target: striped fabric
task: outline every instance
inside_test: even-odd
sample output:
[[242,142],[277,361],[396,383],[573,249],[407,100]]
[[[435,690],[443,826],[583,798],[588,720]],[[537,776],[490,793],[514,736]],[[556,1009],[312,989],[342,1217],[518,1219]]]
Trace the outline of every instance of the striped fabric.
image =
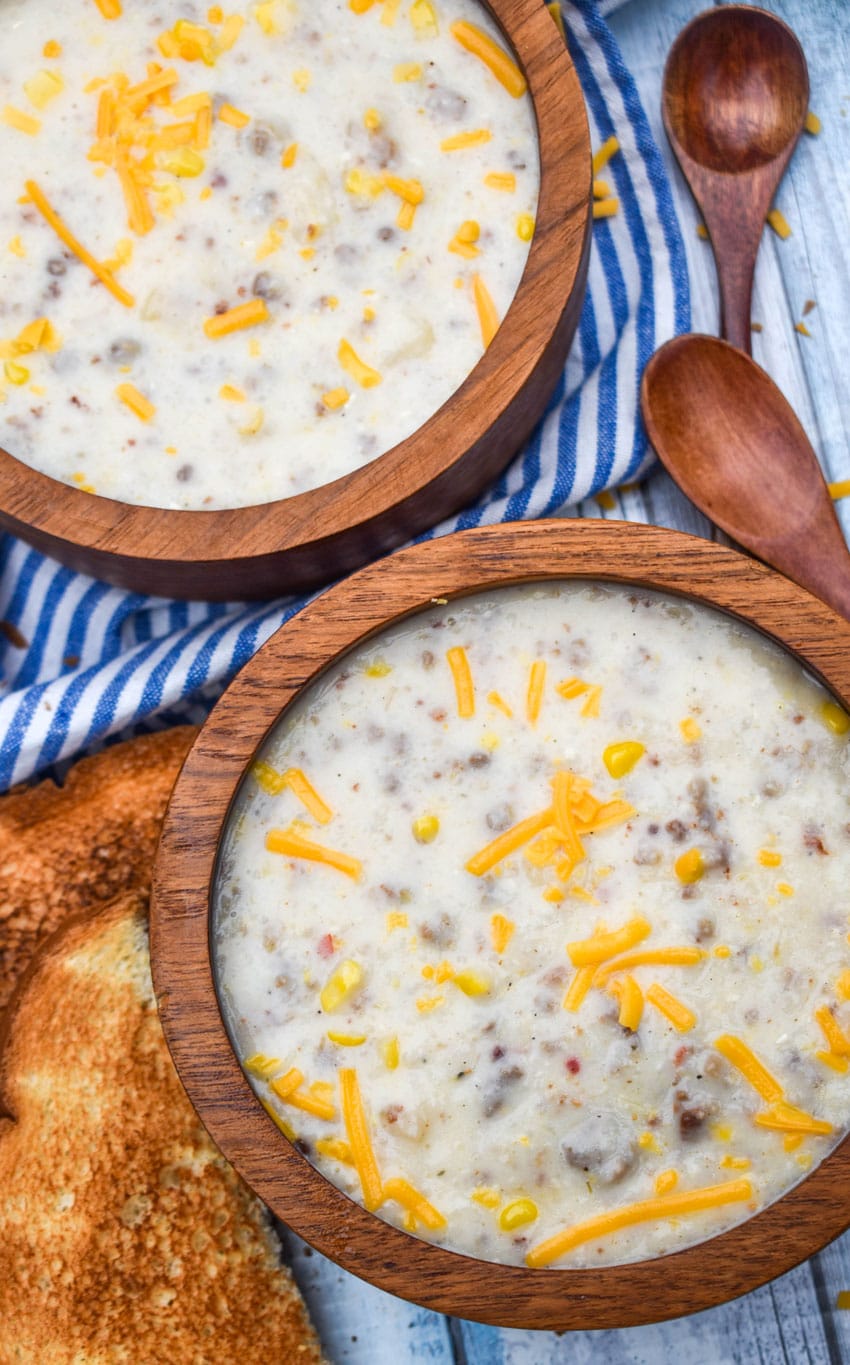
[[[639,377],[649,356],[664,339],[689,328],[689,293],[684,251],[666,173],[633,84],[595,0],[561,0],[572,54],[586,98],[594,147],[615,133],[622,149],[604,171],[621,203],[618,216],[595,223],[587,298],[572,351],[548,411],[522,453],[483,498],[430,534],[481,524],[549,515],[615,484],[636,479],[647,465],[647,445],[636,414]],[[178,603],[128,593],[65,569],[10,536],[0,537],[0,791],[113,738],[182,721],[200,722],[229,679],[275,629],[303,604],[294,598],[257,605]]]

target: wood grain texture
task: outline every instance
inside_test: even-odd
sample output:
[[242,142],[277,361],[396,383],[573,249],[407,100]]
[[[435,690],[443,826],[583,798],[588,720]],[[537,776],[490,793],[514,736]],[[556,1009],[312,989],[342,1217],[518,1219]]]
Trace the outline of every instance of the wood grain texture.
[[715,337],[691,334],[670,340],[649,359],[641,384],[641,408],[651,443],[670,474],[692,501],[736,542],[819,597],[850,621],[850,557],[819,462],[801,425],[786,399],[764,370],[740,350]]
[[462,386],[416,433],[365,467],[319,488],[269,504],[222,511],[179,511],[133,506],[82,492],[34,471],[0,450],[0,525],[68,565],[124,587],[181,598],[227,600],[275,596],[323,582],[374,558],[440,521],[469,502],[498,475],[534,428],[561,373],[583,302],[589,254],[591,182],[589,131],[579,81],[554,24],[540,0],[485,0],[504,31],[526,75],[537,119],[541,180],[535,233],[520,287],[490,347]]
[[809,102],[809,82],[805,57],[795,34],[777,17],[748,5],[725,5],[698,16],[678,35],[667,60],[663,81],[662,116],[669,141],[703,216],[715,252],[720,290],[722,335],[731,343],[751,354],[751,299],[755,265],[767,213],[802,130]]
[[275,1128],[253,1094],[227,1038],[217,1001],[210,957],[209,904],[222,828],[239,782],[281,711],[340,654],[441,596],[450,599],[496,585],[565,577],[633,583],[695,598],[739,618],[790,647],[850,707],[850,624],[795,585],[731,550],[656,528],[547,521],[474,530],[408,549],[353,576],[321,596],[267,642],[228,689],[190,753],[167,812],[154,879],[152,950],[154,977],[165,1032],[182,1080],[217,1144],[275,1213],[311,1245],[374,1284],[437,1310],[502,1325],[576,1329],[646,1323],[717,1304],[755,1287],[798,1263],[850,1224],[850,1142],[845,1141],[797,1187],[752,1219],[705,1244],[656,1261],[592,1271],[535,1271],[475,1261],[407,1236],[368,1213],[327,1182]]

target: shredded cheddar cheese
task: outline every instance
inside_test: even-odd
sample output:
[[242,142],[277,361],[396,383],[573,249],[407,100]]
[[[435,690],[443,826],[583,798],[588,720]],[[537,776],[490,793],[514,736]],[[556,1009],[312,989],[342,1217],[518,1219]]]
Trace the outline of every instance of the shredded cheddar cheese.
[[850,1057],[850,1040],[843,1031],[831,1010],[826,1006],[822,1006],[815,1011],[815,1019],[822,1031],[828,1044],[830,1052],[840,1057]]
[[563,1231],[532,1249],[526,1256],[526,1264],[532,1268],[541,1268],[550,1264],[581,1244],[638,1223],[665,1218],[673,1218],[736,1202],[749,1201],[753,1196],[753,1187],[749,1180],[742,1179],[704,1188],[668,1194],[624,1206],[613,1211],[589,1218]]
[[440,144],[442,152],[452,152],[487,143],[492,139],[491,130],[482,128],[459,133],[442,140]]
[[597,966],[625,952],[647,937],[651,931],[651,925],[643,917],[635,917],[616,931],[598,933],[588,939],[567,943],[567,952],[574,966],[580,967],[592,965]]
[[533,663],[530,670],[526,701],[526,714],[530,725],[536,725],[540,714],[545,686],[547,666],[545,662],[538,660]]
[[774,207],[768,212],[766,220],[768,224],[780,239],[785,240],[792,235],[792,230],[784,216],[779,209]]
[[619,141],[616,136],[611,135],[593,155],[592,160],[592,170],[594,178],[598,176],[600,171],[606,166],[609,161],[620,149]]
[[490,172],[484,178],[483,182],[487,187],[500,192],[511,193],[515,193],[516,189],[516,175],[511,172]]
[[631,976],[627,974],[614,980],[609,984],[608,991],[617,997],[620,1006],[618,1020],[620,1026],[634,1032],[639,1026],[642,1017],[644,1005],[644,995],[637,981]]
[[135,300],[73,235],[60,216],[53,208],[35,181],[29,180],[25,184],[26,191],[35,206],[60,239],[89,269],[121,303],[128,307],[134,307]]
[[283,781],[318,823],[323,824],[329,823],[333,816],[333,811],[322,799],[301,769],[297,768],[290,768],[283,775]]
[[450,32],[457,42],[486,65],[513,98],[520,98],[527,90],[527,83],[523,74],[511,57],[482,30],[475,25],[462,21],[456,21],[450,25]]
[[774,1104],[783,1098],[783,1088],[775,1078],[741,1039],[733,1035],[722,1035],[715,1040],[714,1047],[744,1078],[768,1104]]
[[254,298],[249,301],[207,319],[204,323],[204,332],[209,339],[219,339],[240,330],[255,326],[270,320],[267,305],[262,298]]
[[248,125],[251,120],[249,115],[243,111],[236,108],[225,101],[220,107],[218,113],[219,120],[224,123],[237,129],[241,129]]
[[473,278],[473,294],[479,321],[482,342],[486,351],[499,329],[500,320],[493,300],[486,286],[480,276],[476,274]]
[[551,823],[553,812],[551,807],[520,822],[500,834],[465,863],[466,870],[476,876],[482,876],[529,841]]
[[156,408],[135,386],[129,383],[123,383],[116,388],[116,395],[142,422],[149,422],[155,414]]
[[446,1218],[417,1190],[405,1180],[401,1178],[393,1178],[384,1182],[382,1203],[388,1200],[395,1201],[414,1215],[416,1220],[432,1231],[444,1228],[447,1222]]
[[596,968],[593,980],[594,987],[603,988],[612,975],[642,965],[674,965],[679,966],[694,965],[705,957],[703,949],[687,945],[666,948],[650,949],[639,949],[625,953],[620,957],[603,963]]
[[494,951],[500,956],[504,953],[515,931],[515,923],[500,913],[495,913],[490,920],[492,942]]
[[286,830],[273,829],[268,832],[265,842],[266,848],[271,852],[326,865],[335,869],[357,881],[362,874],[362,864],[359,859],[333,849],[309,841],[291,827]]
[[753,1121],[760,1127],[793,1134],[827,1136],[833,1132],[833,1125],[826,1121],[817,1119],[792,1105],[780,1100],[775,1103],[766,1111],[756,1114]]
[[383,1188],[369,1133],[361,1097],[358,1078],[356,1070],[342,1067],[339,1072],[342,1113],[353,1162],[360,1181],[365,1207],[372,1212],[379,1208],[383,1198]]
[[376,386],[382,382],[382,377],[379,372],[362,361],[348,341],[344,338],[339,345],[337,357],[340,364],[357,384],[364,388],[368,389]]
[[696,1015],[686,1006],[667,991],[658,983],[654,983],[646,990],[645,999],[656,1008],[673,1026],[680,1033],[688,1032],[696,1022]]
[[465,719],[473,718],[475,712],[475,692],[469,660],[465,649],[461,646],[456,646],[447,651],[446,657],[451,673],[455,689],[458,717]]

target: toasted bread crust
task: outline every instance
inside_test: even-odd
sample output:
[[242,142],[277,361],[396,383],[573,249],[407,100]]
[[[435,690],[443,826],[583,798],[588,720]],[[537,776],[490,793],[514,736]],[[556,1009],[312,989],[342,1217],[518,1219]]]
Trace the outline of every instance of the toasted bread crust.
[[322,1356],[297,1290],[281,1263],[266,1213],[206,1136],[177,1078],[156,1013],[149,967],[144,894],[131,893],[66,925],[40,950],[7,1015],[0,1069],[0,1095],[11,1118],[0,1119],[0,1365],[22,1361],[48,1365],[156,1365],[198,1365],[256,1359],[314,1365]]
[[37,945],[68,917],[102,903],[128,889],[149,886],[152,863],[165,806],[185,755],[196,733],[192,727],[181,727],[118,744],[74,765],[61,789],[50,780],[0,799],[0,1015]]

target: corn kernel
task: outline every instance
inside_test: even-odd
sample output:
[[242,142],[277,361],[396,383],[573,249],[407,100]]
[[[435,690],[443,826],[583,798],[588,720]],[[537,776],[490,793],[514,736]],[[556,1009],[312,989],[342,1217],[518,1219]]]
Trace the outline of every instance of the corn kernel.
[[183,147],[164,153],[158,153],[157,163],[160,168],[180,178],[190,178],[198,176],[204,169],[205,163],[203,158],[193,149],[189,147]]
[[341,1006],[361,984],[363,979],[363,971],[359,964],[351,960],[345,960],[329,979],[320,994],[320,1001],[323,1012],[332,1012]]
[[420,80],[422,76],[422,68],[420,64],[416,63],[402,63],[395,66],[393,74],[394,83],[408,83]]
[[414,0],[409,15],[412,24],[418,35],[428,37],[437,36],[439,31],[436,13],[434,7],[429,0]]
[[471,1200],[477,1203],[484,1208],[493,1209],[499,1206],[500,1200],[499,1192],[491,1187],[479,1187],[470,1194]]
[[339,1046],[350,1047],[354,1047],[359,1046],[366,1042],[366,1035],[362,1034],[353,1035],[351,1034],[345,1034],[333,1031],[328,1031],[327,1036],[330,1041]]
[[423,815],[413,821],[412,826],[413,835],[417,842],[423,844],[431,843],[436,839],[440,826],[439,818],[434,815]]
[[850,971],[843,971],[836,982],[836,993],[841,999],[850,1000]]
[[516,224],[516,229],[518,237],[523,241],[530,242],[533,238],[535,226],[535,220],[533,216],[526,213],[518,216]]
[[761,849],[757,856],[760,865],[766,867],[776,867],[781,865],[782,861],[782,855],[773,850]]
[[4,365],[4,373],[7,381],[17,386],[21,386],[27,383],[30,378],[30,372],[27,368],[12,361],[6,361]]
[[62,92],[64,88],[63,78],[58,73],[43,70],[24,83],[24,90],[33,105],[40,110],[45,108],[49,102]]
[[366,667],[365,672],[367,677],[377,678],[381,678],[389,675],[392,671],[392,667],[381,659],[377,659]]
[[820,716],[827,727],[837,735],[845,735],[850,729],[850,717],[839,705],[832,701],[824,701],[820,707]]
[[383,1041],[381,1048],[382,1058],[387,1069],[391,1071],[397,1069],[399,1062],[399,1045],[397,1035]]
[[671,1192],[676,1186],[678,1182],[678,1173],[672,1169],[660,1173],[656,1176],[655,1183],[655,1193],[660,1196]]
[[523,1198],[513,1201],[504,1207],[499,1217],[499,1224],[502,1230],[509,1232],[533,1222],[538,1218],[538,1208],[531,1199]]
[[454,983],[466,996],[475,997],[490,994],[490,985],[485,977],[470,969],[456,974],[453,978]]
[[350,398],[350,392],[342,386],[322,394],[322,402],[324,406],[330,410],[337,410],[345,406],[348,402]]
[[607,746],[603,753],[603,761],[611,777],[615,779],[619,779],[629,773],[635,766],[646,750],[643,744],[633,741],[623,741]]
[[703,857],[699,849],[694,848],[685,852],[676,860],[675,867],[676,876],[682,883],[691,884],[700,880],[705,871],[705,865]]
[[253,1075],[261,1079],[268,1080],[281,1065],[279,1058],[271,1058],[261,1053],[256,1053],[245,1059],[243,1063],[244,1068]]
[[679,727],[683,738],[686,743],[695,743],[702,737],[702,730],[696,721],[691,717],[687,717],[680,722]]

